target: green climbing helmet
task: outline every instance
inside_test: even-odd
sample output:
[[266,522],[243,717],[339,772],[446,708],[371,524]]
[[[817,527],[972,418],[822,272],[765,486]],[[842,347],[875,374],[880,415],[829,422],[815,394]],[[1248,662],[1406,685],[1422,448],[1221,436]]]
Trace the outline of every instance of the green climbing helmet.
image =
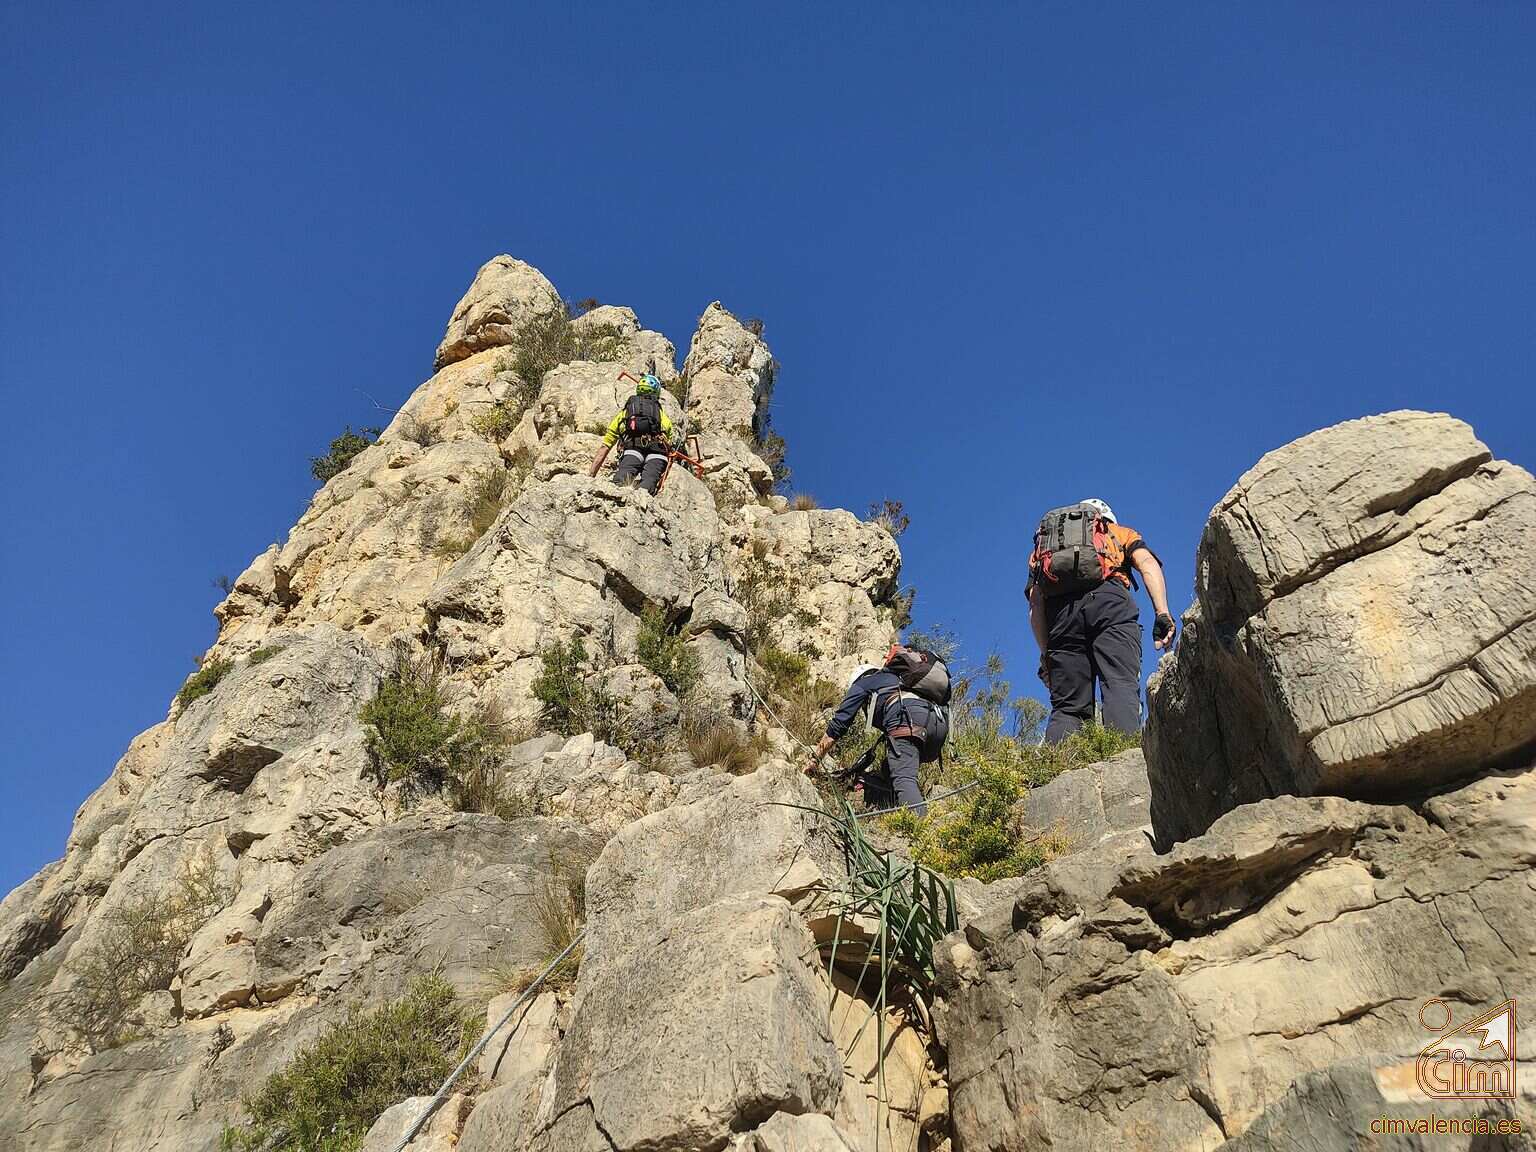
[[661,383],[658,377],[650,373],[646,373],[641,376],[636,388],[637,394],[659,394],[661,387]]

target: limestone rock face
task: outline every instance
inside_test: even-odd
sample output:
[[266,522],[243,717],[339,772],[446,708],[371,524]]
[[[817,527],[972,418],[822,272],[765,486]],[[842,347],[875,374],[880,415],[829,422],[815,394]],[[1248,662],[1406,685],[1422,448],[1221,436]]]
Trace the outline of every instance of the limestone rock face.
[[470,287],[455,308],[435,357],[434,367],[438,368],[495,346],[509,344],[528,323],[559,313],[564,307],[558,292],[536,268],[510,256],[500,255],[480,267]]
[[[529,489],[433,588],[426,602],[435,637],[453,662],[469,669],[515,714],[531,716],[538,706],[528,691],[539,668],[539,652],[552,642],[581,636],[589,655],[608,654],[617,665],[634,662],[641,615],[648,606],[659,609],[670,620],[680,620],[700,593],[722,593],[725,578],[720,545],[712,530],[716,520],[702,487],[669,486],[660,499],[584,477],[560,477]],[[737,694],[726,684],[727,698]]]
[[891,604],[898,590],[900,553],[892,537],[883,528],[862,522],[845,510],[790,511],[776,514],[762,508],[748,507],[739,535],[743,546],[727,555],[732,597],[766,618],[766,630],[773,645],[808,656],[814,673],[842,686],[855,665],[880,659],[897,636]]
[[1235,805],[1282,793],[1401,798],[1468,776],[1536,741],[1536,584],[1528,576],[1536,549],[1536,481],[1521,467],[1494,459],[1465,424],[1443,415],[1401,411],[1326,428],[1269,454],[1234,487],[1213,512],[1200,544],[1196,597],[1179,647],[1150,685],[1146,747],[1152,784],[1154,824],[1164,844],[1195,834]]
[[546,884],[575,884],[600,846],[600,839],[580,826],[535,817],[509,822],[485,815],[425,812],[411,815],[325,854],[306,866],[274,900],[255,946],[255,989],[265,1003],[297,992],[339,992],[360,981],[392,990],[406,986],[412,976],[435,969],[464,993],[484,995],[493,989],[496,972],[539,966],[550,944],[531,912],[531,896]]
[[[941,1128],[943,1086],[909,1022],[889,1019],[901,1105],[872,1112],[869,1052],[828,1023],[836,997],[801,904],[839,865],[805,811],[817,793],[782,761],[741,779],[693,762],[681,733],[684,716],[782,745],[788,739],[756,711],[748,636],[812,653],[824,672],[885,648],[900,557],[889,538],[843,514],[789,514],[757,449],[776,364],[761,336],[715,304],[705,311],[681,376],[673,344],[626,308],[604,305],[570,321],[571,345],[604,360],[567,362],[524,378],[521,339],[564,314],[559,294],[535,268],[500,256],[482,267],[450,319],[432,371],[370,444],[320,488],[286,538],[260,548],[215,611],[220,632],[204,660],[229,669],[213,690],[140,735],[78,814],[64,856],[0,901],[0,1125],[19,1152],[107,1149],[213,1152],[246,1096],[353,1009],[392,1001],[420,973],[440,970],[463,997],[501,1009],[508,979],[549,959],[552,902],[579,909],[588,864],[612,841],[590,887],[591,935],[575,996],[544,997],[481,1061],[487,1082],[433,1119],[422,1147],[613,1147],[604,1130],[635,1147],[729,1146],[739,1138],[830,1147],[901,1144]],[[500,704],[511,727],[533,726],[541,710],[529,689],[550,644],[580,637],[592,661],[582,683],[618,700],[625,753],[585,733],[522,739],[488,765],[498,815],[448,810],[454,798],[381,783],[360,716],[402,654],[438,659],[452,712]],[[668,384],[663,407],[698,439],[704,476],[675,467],[657,498],[586,477],[603,429],[632,386],[620,373],[653,372]],[[133,990],[114,1034],[92,1032],[75,1009],[125,928],[147,912],[178,917],[149,987]],[[682,699],[640,660],[641,619],[648,614],[697,661],[697,687]],[[394,1143],[424,1100],[414,1098],[380,1116],[368,1147]],[[668,1026],[681,1047],[646,1070],[622,1057]],[[740,599],[774,569],[794,573],[790,600]]]
[[[1009,920],[973,926],[946,939],[937,957],[943,994],[937,1018],[949,1055],[955,1142],[961,1148],[1136,1147],[1150,1150],[1216,1146],[1318,1103],[1277,1106],[1291,1092],[1316,1099],[1318,1077],[1346,1078],[1360,1061],[1394,1066],[1409,1062],[1429,1039],[1417,1017],[1425,997],[1440,996],[1463,1005],[1494,1005],[1531,978],[1536,932],[1522,912],[1536,881],[1536,769],[1493,775],[1430,802],[1424,813],[1328,797],[1274,799],[1240,807],[1166,856],[1117,840],[1047,866],[1024,883]],[[1365,1135],[1380,1096],[1356,1091],[1351,1112],[1330,1112],[1330,1124]],[[1232,1147],[1315,1147],[1291,1133],[1290,1141],[1234,1143]],[[1379,1082],[1400,1088],[1402,1077],[1383,1071]]]

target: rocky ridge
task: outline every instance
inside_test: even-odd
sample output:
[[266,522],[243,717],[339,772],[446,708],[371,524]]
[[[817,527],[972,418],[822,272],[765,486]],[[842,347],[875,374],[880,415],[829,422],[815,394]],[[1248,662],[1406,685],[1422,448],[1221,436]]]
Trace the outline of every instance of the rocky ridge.
[[[206,660],[230,665],[213,690],[140,735],[77,816],[65,855],[0,903],[0,1121],[17,1149],[215,1149],[253,1087],[358,1007],[386,1003],[416,976],[435,972],[494,1021],[514,1003],[507,975],[539,966],[560,942],[545,909],[585,903],[585,954],[573,984],[540,990],[412,1145],[427,1152],[944,1149],[1340,1149],[1366,1147],[1372,1118],[1425,1112],[1411,1075],[1427,996],[1467,1010],[1523,993],[1536,966],[1528,909],[1536,882],[1536,671],[1528,574],[1536,549],[1536,482],[1447,416],[1399,412],[1330,428],[1267,455],[1211,513],[1184,639],[1153,680],[1146,748],[1059,778],[1024,801],[1029,822],[1065,830],[1074,851],[1020,880],[958,885],[962,927],[937,947],[936,1037],[894,1009],[874,1029],[856,965],[827,969],[828,894],[847,878],[811,785],[784,759],[791,742],[757,707],[753,636],[807,657],[811,673],[835,680],[894,638],[900,553],[887,530],[839,510],[791,511],[760,452],[776,364],[760,335],[711,303],[678,372],[674,347],[624,308],[600,307],[567,322],[559,294],[536,269],[504,255],[483,266],[451,317],[431,375],[378,438],[320,490],[287,539],[258,556],[216,610],[220,632]],[[654,738],[644,763],[588,733],[536,735],[503,751],[495,769],[524,807],[511,816],[459,811],[380,783],[361,713],[401,654],[437,654],[456,701],[530,723],[542,653],[576,637],[603,660],[590,674]],[[624,372],[654,371],[671,385],[663,403],[700,435],[706,475],[674,469],[657,499],[585,477]],[[188,921],[153,988],[123,1010],[116,1035],[82,1031],[78,1008],[138,908],[170,898]],[[690,707],[757,737],[769,749],[757,770],[737,777],[695,760],[675,735],[684,705],[640,659],[645,621],[660,619],[700,670]],[[551,333],[603,359],[545,364],[534,381],[521,348]],[[426,1102],[412,1097],[381,1114],[362,1147],[391,1150]],[[1530,1097],[1437,1106],[1443,1114],[1533,1118]],[[1528,1148],[1438,1139],[1390,1147]]]

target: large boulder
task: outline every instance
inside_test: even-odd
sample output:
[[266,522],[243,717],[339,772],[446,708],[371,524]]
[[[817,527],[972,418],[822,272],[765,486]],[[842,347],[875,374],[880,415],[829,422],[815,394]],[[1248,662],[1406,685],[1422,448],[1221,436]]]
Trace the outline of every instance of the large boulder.
[[[1459,1020],[1499,1002],[1531,981],[1536,929],[1525,912],[1536,877],[1536,769],[1492,776],[1428,802],[1423,812],[1329,797],[1284,797],[1238,808],[1165,856],[1122,838],[1049,864],[1024,882],[1010,916],[970,925],[937,948],[941,1000],[935,1013],[949,1056],[955,1144],[962,1149],[1135,1147],[1153,1152],[1216,1146],[1244,1134],[1290,1093],[1302,1093],[1337,1066],[1370,1064],[1394,1093],[1405,1090],[1400,1068],[1436,1037],[1420,1023],[1419,1008],[1431,996],[1455,1003]],[[1330,1120],[1347,1131],[1363,1131],[1377,1111],[1379,1097],[1356,1092]],[[1251,1142],[1236,1147],[1315,1147]],[[1423,1112],[1434,1105],[1420,1094],[1412,1101]]]
[[1130,832],[1150,832],[1150,791],[1145,759],[1140,749],[1130,749],[1108,760],[1061,773],[1046,784],[1028,790],[1020,805],[1025,823],[1036,831],[1060,837],[1072,851],[1092,847],[1112,836]]
[[1529,577],[1536,550],[1536,479],[1517,465],[1495,460],[1465,424],[1443,415],[1398,411],[1326,428],[1266,455],[1215,508],[1200,543],[1196,594],[1177,653],[1166,659],[1150,686],[1146,743],[1157,833],[1164,844],[1196,834],[1237,804],[1285,793],[1404,799],[1486,768],[1536,742],[1536,582]]
[[435,357],[434,367],[438,368],[495,346],[511,344],[528,324],[563,312],[564,306],[556,289],[537,269],[508,255],[498,255],[478,270],[471,285],[455,307]]
[[[571,1021],[540,1099],[530,1148],[586,1147],[600,1130],[609,1148],[719,1148],[780,1111],[836,1114],[845,1086],[843,1059],[830,1026],[831,997],[814,936],[793,905],[834,880],[840,864],[834,847],[813,811],[817,794],[802,775],[786,768],[726,779],[703,795],[634,821],[616,834],[587,874],[588,928]],[[522,1122],[499,1112],[493,1122],[501,1132],[524,1131]]]

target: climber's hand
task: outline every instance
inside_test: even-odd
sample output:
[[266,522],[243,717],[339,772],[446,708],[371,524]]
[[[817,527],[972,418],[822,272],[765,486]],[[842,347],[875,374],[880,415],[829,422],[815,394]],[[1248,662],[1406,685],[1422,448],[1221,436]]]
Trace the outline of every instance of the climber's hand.
[[1153,636],[1155,649],[1162,650],[1171,648],[1176,638],[1177,628],[1174,619],[1168,613],[1158,613],[1155,619],[1153,627]]

